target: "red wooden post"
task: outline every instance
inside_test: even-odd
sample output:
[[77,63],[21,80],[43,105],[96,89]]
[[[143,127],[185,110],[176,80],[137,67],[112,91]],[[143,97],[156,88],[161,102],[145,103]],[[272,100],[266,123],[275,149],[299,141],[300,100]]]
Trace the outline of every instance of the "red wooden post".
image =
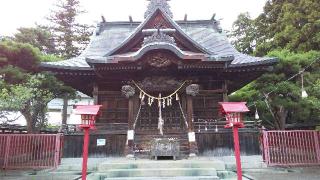
[[248,107],[247,107],[245,102],[219,102],[220,106],[220,111],[225,117],[227,122],[225,126],[225,128],[231,128],[233,129],[234,147],[236,163],[237,174],[237,178],[238,180],[242,180],[242,172],[240,154],[239,137],[238,132],[238,128],[240,128],[244,127],[244,125],[242,117],[242,113],[247,112],[249,111]]
[[86,180],[87,170],[88,151],[89,139],[89,130],[91,129],[95,129],[95,124],[96,116],[98,115],[101,105],[78,105],[75,110],[75,114],[80,114],[81,116],[81,122],[80,129],[81,127],[84,131],[84,135],[83,152],[82,171],[82,180]]
[[55,138],[55,145],[54,149],[55,147],[54,152],[55,152],[54,155],[55,153],[54,158],[54,168],[56,168],[59,164],[60,159],[61,159],[60,155],[61,151],[61,141],[60,143],[62,135],[63,134],[57,134]]
[[316,156],[317,161],[316,161],[319,165],[320,163],[320,147],[319,143],[320,139],[318,135],[319,132],[315,131],[313,132],[314,138],[314,142],[315,146]]
[[13,136],[9,135],[8,134],[6,141],[6,147],[5,145],[6,149],[5,147],[4,162],[3,169],[6,169],[8,167],[9,157],[11,156],[9,156],[11,144],[11,137]]
[[89,127],[85,127],[84,129],[83,127],[84,133],[84,138],[83,149],[83,153],[82,170],[82,180],[86,180],[87,171],[87,167],[88,153],[89,137],[89,129],[90,129]]
[[241,165],[240,150],[239,141],[238,128],[237,126],[233,126],[233,132],[234,144],[235,156],[236,162],[237,174],[237,178],[238,180],[242,180],[242,170]]

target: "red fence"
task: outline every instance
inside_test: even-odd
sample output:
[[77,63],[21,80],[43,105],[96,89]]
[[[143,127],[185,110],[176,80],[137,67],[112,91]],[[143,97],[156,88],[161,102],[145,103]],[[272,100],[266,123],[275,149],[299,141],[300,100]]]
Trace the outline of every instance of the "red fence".
[[320,148],[319,144],[320,138],[320,132],[316,131],[305,131],[267,131],[263,132],[263,152],[264,158],[266,162],[269,166],[286,166],[309,165],[320,165]]
[[57,167],[61,159],[61,151],[63,136],[60,134],[53,134],[55,135],[47,134],[0,134],[0,167],[7,169],[32,168],[36,169],[43,168],[48,168]]

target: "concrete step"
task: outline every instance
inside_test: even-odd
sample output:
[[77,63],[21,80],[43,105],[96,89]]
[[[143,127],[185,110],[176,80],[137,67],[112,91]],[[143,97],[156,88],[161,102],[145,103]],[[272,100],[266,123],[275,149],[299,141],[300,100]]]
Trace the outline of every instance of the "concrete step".
[[105,178],[105,180],[218,180],[220,179],[216,176],[200,176],[194,177],[186,176],[182,176],[180,177],[134,177],[118,178]]
[[96,177],[99,177],[99,179],[110,178],[114,178],[139,177],[162,177],[160,178],[167,177],[194,177],[205,176],[218,177],[217,174],[216,170],[213,168],[156,168],[152,169],[150,168],[144,169],[140,168],[142,169],[112,169],[105,171],[102,173],[96,173],[92,174],[91,178],[89,178],[93,180],[98,178]]
[[151,160],[138,160],[136,161],[132,160],[134,161],[116,162],[109,162],[107,161],[102,163],[98,165],[98,172],[103,172],[114,169],[146,169],[151,168],[149,169],[158,168],[168,168],[166,169],[173,168],[213,168],[219,171],[224,171],[225,169],[225,165],[223,161],[217,160],[176,160],[178,161],[162,160],[157,161]]

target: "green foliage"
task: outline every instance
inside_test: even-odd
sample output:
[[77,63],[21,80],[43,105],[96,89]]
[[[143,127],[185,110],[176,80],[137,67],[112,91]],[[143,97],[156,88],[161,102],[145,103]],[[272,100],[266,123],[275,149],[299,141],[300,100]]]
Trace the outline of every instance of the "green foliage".
[[41,61],[44,62],[53,62],[62,60],[61,57],[55,56],[57,55],[49,54],[42,54],[41,57]]
[[249,13],[247,12],[245,13],[241,13],[233,24],[233,29],[230,35],[233,39],[232,43],[235,47],[235,48],[241,52],[248,54],[252,54],[255,48],[256,32],[254,24],[254,20],[251,19]]
[[320,30],[319,32],[320,24],[320,1],[314,0],[268,0],[264,7],[264,12],[259,15],[256,19],[251,19],[248,14],[240,14],[235,22],[231,35],[231,37],[235,39],[234,44],[239,51],[246,53],[251,54],[253,47],[254,54],[258,56],[266,55],[269,51],[279,49],[286,49],[293,52],[305,52],[313,50],[320,50]]
[[[247,101],[251,105],[255,103],[259,110],[260,116],[264,121],[264,125],[271,128],[284,129],[286,123],[318,122],[320,122],[320,60],[314,62],[315,60],[320,58],[320,52],[312,51],[305,53],[294,53],[287,50],[283,50],[281,51],[273,51],[267,54],[270,56],[279,58],[279,63],[275,66],[273,71],[265,74],[253,82],[230,96],[230,101]],[[306,98],[301,98],[301,75],[295,76],[305,67],[313,63],[304,73],[304,86],[309,96]],[[288,80],[293,75],[293,79]]]
[[46,117],[47,107],[47,103],[54,98],[59,97],[67,93],[74,94],[73,89],[66,87],[60,82],[56,80],[54,76],[44,73],[41,74],[30,75],[28,79],[24,83],[16,84],[15,85],[2,83],[0,99],[0,110],[5,111],[19,111],[23,114],[27,121],[28,127],[30,126],[32,127],[27,129],[31,131],[33,132],[46,126],[47,121]]
[[14,41],[24,43],[28,43],[37,48],[42,52],[46,54],[55,54],[56,52],[55,46],[51,32],[47,29],[43,27],[39,26],[38,26],[34,28],[33,27],[29,28],[23,28],[25,27],[18,28],[18,34],[17,32],[14,36]]
[[44,59],[49,60],[54,58],[54,56],[46,55],[41,54],[37,48],[33,48],[32,45],[5,41],[0,43],[0,55],[5,60],[1,62],[0,76],[1,74],[0,83],[0,111],[20,111],[27,121],[28,132],[36,132],[38,128],[45,126],[47,121],[46,122],[47,103],[53,98],[69,96],[72,99],[75,95],[75,91],[71,88],[65,86],[52,75],[47,73],[38,73],[38,63]]
[[301,75],[298,75],[287,81],[287,79],[300,72],[302,68],[307,66],[316,59],[320,57],[320,30],[319,32],[320,24],[320,1],[316,0],[268,0],[264,7],[264,11],[256,19],[251,19],[248,13],[240,14],[234,24],[231,37],[234,41],[233,43],[238,50],[244,53],[253,54],[257,56],[262,56],[266,55],[279,58],[279,63],[275,66],[273,71],[265,74],[253,82],[230,96],[230,100],[241,101],[247,101],[251,104],[255,103],[260,112],[260,116],[264,121],[264,125],[278,129],[284,129],[286,123],[319,122],[320,117],[319,106],[320,102],[319,89],[320,69],[319,61],[315,63],[304,72],[305,88],[309,95],[308,98],[301,99]]
[[70,58],[79,55],[81,50],[83,50],[85,46],[89,43],[89,38],[91,34],[90,30],[91,26],[85,24],[81,24],[76,22],[76,17],[85,12],[82,10],[80,10],[80,4],[79,0],[61,0],[56,4],[56,8],[48,19],[51,21],[52,25],[50,26],[55,42],[57,46],[58,54],[66,58]]
[[40,51],[36,48],[32,47],[30,44],[18,43],[11,41],[4,41],[0,42],[0,67],[2,68],[5,66],[11,65],[17,67],[30,71],[34,71],[41,60]]

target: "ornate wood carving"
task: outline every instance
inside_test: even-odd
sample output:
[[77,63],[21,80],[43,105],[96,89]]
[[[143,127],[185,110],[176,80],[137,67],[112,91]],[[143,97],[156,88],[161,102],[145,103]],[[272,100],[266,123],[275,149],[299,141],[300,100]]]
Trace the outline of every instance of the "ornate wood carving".
[[146,29],[154,29],[152,28],[158,29],[162,29],[173,28],[171,24],[164,18],[162,14],[158,13],[156,17],[150,20],[148,24],[145,28]]
[[158,77],[148,77],[141,81],[142,82],[137,82],[139,86],[145,90],[157,91],[161,91],[165,90],[169,91],[174,90],[178,88],[182,85],[183,81],[177,80],[171,77],[161,76],[162,77],[156,76]]
[[172,18],[173,18],[173,14],[170,9],[170,7],[167,1],[170,1],[168,0],[149,0],[150,2],[147,8],[147,10],[144,15],[145,19],[146,18],[156,10],[159,8],[160,9],[163,11]]
[[158,29],[150,36],[145,37],[144,40],[143,45],[146,45],[152,43],[163,42],[171,44],[176,45],[175,43],[175,39],[169,35],[167,34],[166,34],[159,29]]
[[173,64],[178,64],[178,65],[182,63],[182,62],[178,60],[178,58],[174,56],[169,53],[167,53],[163,51],[160,51],[156,52],[152,52],[147,54],[143,57],[141,62],[140,63],[141,66],[143,62],[144,63],[150,66],[158,68],[164,68],[169,66]]
[[147,61],[147,63],[151,66],[159,68],[164,67],[170,66],[172,63],[172,62],[169,57],[166,56],[160,53],[155,54],[154,56],[150,56]]

